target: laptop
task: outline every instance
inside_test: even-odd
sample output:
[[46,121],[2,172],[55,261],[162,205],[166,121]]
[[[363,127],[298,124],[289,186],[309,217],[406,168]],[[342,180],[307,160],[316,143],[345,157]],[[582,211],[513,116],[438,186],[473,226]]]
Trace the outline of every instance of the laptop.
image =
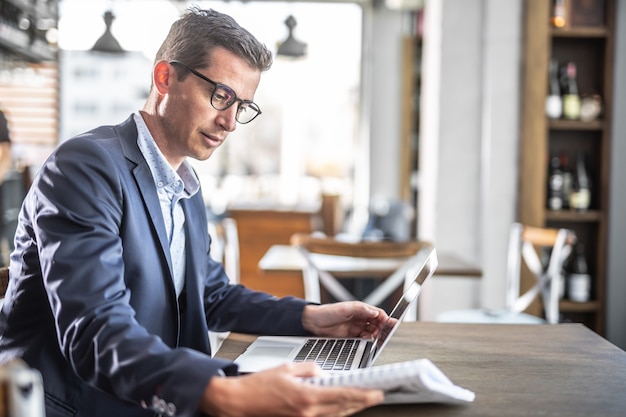
[[316,361],[323,370],[334,372],[339,372],[371,367],[402,322],[410,307],[438,266],[436,251],[432,246],[426,246],[417,253],[418,261],[414,270],[414,279],[397,302],[380,332],[375,339],[349,338],[329,338],[313,336],[260,336],[234,362],[239,365],[239,373],[248,373],[257,372],[289,362]]

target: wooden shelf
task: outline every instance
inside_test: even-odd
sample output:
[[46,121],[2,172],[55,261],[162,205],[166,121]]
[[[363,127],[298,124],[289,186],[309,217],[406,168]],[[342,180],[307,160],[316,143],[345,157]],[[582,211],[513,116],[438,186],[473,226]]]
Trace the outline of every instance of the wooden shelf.
[[[565,300],[559,304],[566,320],[584,323],[602,336],[605,330],[606,302],[606,277],[609,192],[611,152],[610,154],[613,82],[615,0],[598,0],[583,7],[592,7],[597,16],[604,16],[604,23],[599,21],[592,27],[573,26],[559,29],[550,26],[551,2],[543,0],[526,0],[524,4],[523,90],[519,201],[518,216],[521,223],[542,227],[566,227],[575,231],[580,242],[584,243],[591,277],[594,302],[578,303]],[[580,151],[585,154],[592,174],[592,210],[581,212],[570,210],[551,211],[547,209],[548,162],[551,155],[567,154],[572,155]],[[600,94],[603,106],[602,119],[588,122],[578,120],[550,119],[545,115],[545,102],[548,92],[548,71],[551,58],[561,63],[574,62],[577,67],[577,78],[580,94]],[[593,18],[585,10],[572,8],[584,6],[580,3],[566,0],[568,16],[571,11],[580,19]],[[540,315],[541,306],[539,302],[527,311]],[[532,277],[522,276],[522,288],[530,284]]]
[[600,310],[602,307],[601,303],[596,301],[582,302],[576,302],[567,300],[563,300],[559,302],[559,308],[562,313],[594,313]]
[[609,32],[606,27],[577,27],[573,28],[566,28],[562,29],[556,28],[552,28],[550,33],[552,37],[561,38],[603,38],[607,37]]
[[605,120],[599,120],[586,122],[578,120],[553,119],[549,119],[548,124],[549,129],[556,130],[569,130],[596,131],[600,131],[604,129],[605,125]]
[[588,210],[583,212],[572,210],[567,210],[551,211],[547,210],[545,215],[546,221],[563,222],[598,222],[604,219],[603,213],[597,210]]

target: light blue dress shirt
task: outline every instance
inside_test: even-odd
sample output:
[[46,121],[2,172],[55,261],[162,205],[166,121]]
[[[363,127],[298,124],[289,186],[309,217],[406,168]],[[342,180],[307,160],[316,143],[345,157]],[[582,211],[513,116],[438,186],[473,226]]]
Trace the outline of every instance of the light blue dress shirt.
[[134,118],[138,132],[138,146],[149,167],[153,177],[157,191],[168,237],[173,270],[173,279],[177,297],[181,294],[184,285],[185,267],[185,231],[184,227],[185,219],[184,212],[180,201],[184,198],[189,198],[198,192],[200,187],[198,179],[188,161],[184,161],[176,172],[169,164],[155,142],[140,113],[136,111]]

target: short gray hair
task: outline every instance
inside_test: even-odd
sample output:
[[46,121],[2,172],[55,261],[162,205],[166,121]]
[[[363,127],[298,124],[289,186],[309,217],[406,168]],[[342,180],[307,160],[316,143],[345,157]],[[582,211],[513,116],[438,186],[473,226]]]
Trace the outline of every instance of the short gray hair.
[[273,61],[271,52],[248,31],[242,27],[230,16],[211,9],[205,10],[195,6],[186,10],[178,20],[173,23],[166,38],[156,54],[155,61],[164,60],[170,61],[175,60],[182,62],[192,68],[203,68],[211,66],[211,52],[217,47],[222,47],[243,59],[254,69],[265,71],[271,67]]

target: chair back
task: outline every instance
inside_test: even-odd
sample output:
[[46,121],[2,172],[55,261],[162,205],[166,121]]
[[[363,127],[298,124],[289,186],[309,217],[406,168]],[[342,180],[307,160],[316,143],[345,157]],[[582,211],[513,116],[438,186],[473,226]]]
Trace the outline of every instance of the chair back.
[[[545,316],[548,323],[559,323],[559,307],[560,277],[565,263],[571,253],[577,237],[574,232],[568,229],[546,228],[529,226],[518,223],[513,223],[510,232],[508,252],[506,307],[512,312],[519,313],[527,309],[532,302],[539,297],[543,303]],[[530,288],[520,295],[522,268],[523,263],[527,266],[535,280],[535,284]],[[537,252],[542,249],[550,251],[550,255],[545,268]]]
[[[222,264],[231,284],[238,284],[240,281],[240,256],[239,241],[237,223],[233,218],[226,217],[208,223],[208,232],[211,237],[210,255],[212,259]],[[230,332],[225,332],[209,331],[209,338],[213,356],[218,350],[222,343],[228,336]]]
[[[354,300],[358,298],[338,281],[338,277],[354,277],[375,276],[381,278],[381,282],[368,295],[363,298],[364,302],[374,305],[380,305],[398,288],[409,285],[412,280],[414,269],[418,266],[420,249],[431,245],[427,242],[411,241],[404,242],[382,241],[365,241],[353,242],[337,240],[336,238],[298,233],[291,236],[291,244],[297,247],[305,259],[307,265],[303,270],[305,299],[316,302],[321,302],[320,292],[323,286],[333,297],[340,301]],[[415,309],[411,315],[415,316]]]
[[310,234],[296,233],[291,238],[291,244],[303,248],[312,253],[342,256],[369,258],[401,258],[413,255],[426,245],[426,242],[412,241],[401,242],[385,241],[361,241],[355,242],[339,240],[338,239]]
[[213,222],[209,222],[208,231],[211,238],[211,249],[210,247],[211,258],[223,264],[227,275],[232,283],[240,283],[240,255],[238,231],[236,220],[227,217]]

